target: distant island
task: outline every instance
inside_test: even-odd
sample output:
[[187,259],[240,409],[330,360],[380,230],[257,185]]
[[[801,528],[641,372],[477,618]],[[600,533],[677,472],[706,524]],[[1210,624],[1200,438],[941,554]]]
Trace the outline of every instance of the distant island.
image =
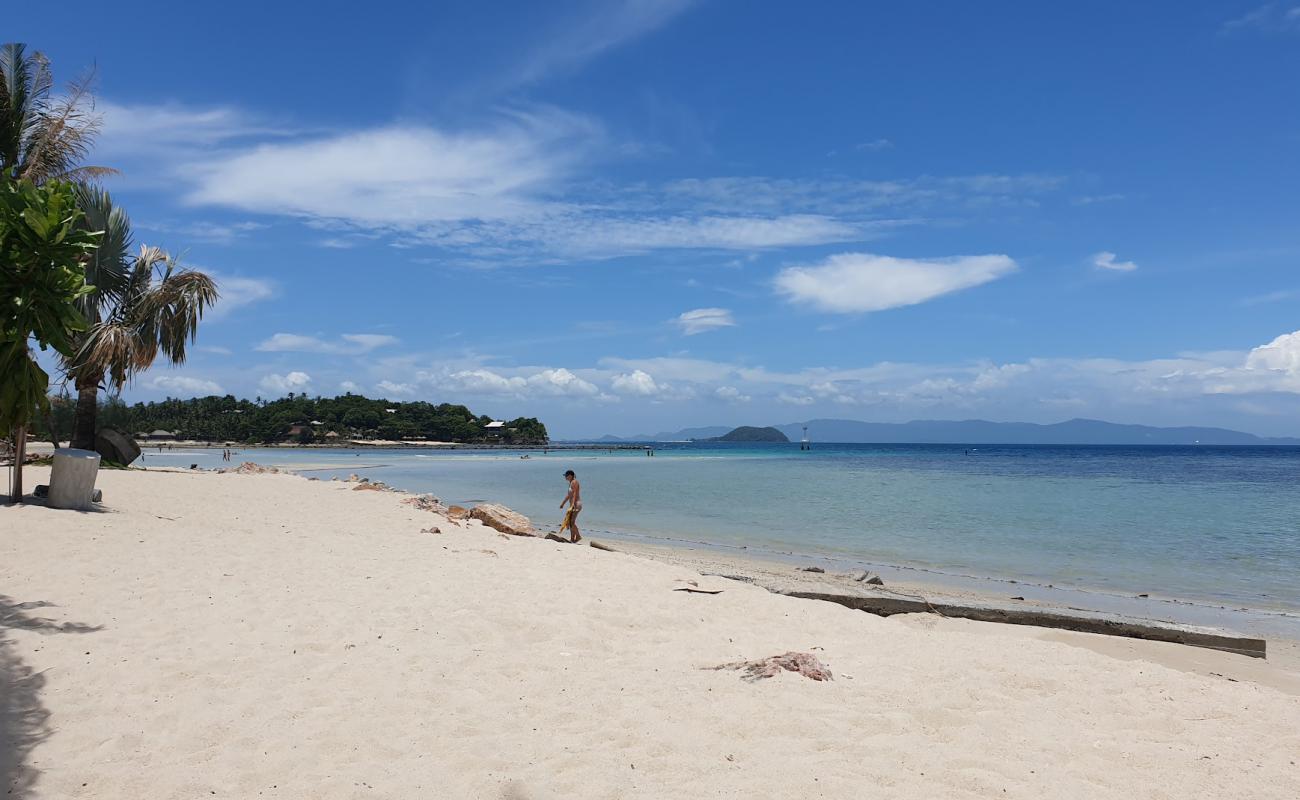
[[[884,423],[837,419],[816,419],[773,426],[784,437],[773,441],[790,441],[802,438],[805,426],[812,442],[890,444],[1125,445],[1300,445],[1300,438],[1281,437],[1269,438],[1227,429],[1207,427],[1165,427],[1119,424],[1097,420],[1076,419],[1050,424],[1014,422],[919,420],[903,423]],[[678,431],[631,437],[606,436],[600,441],[619,442],[726,441],[732,429],[726,425],[683,429]],[[768,428],[743,427],[734,430],[772,430]]]
[[708,438],[702,441],[725,442],[790,442],[789,438],[777,428],[766,427],[740,426],[721,436]]

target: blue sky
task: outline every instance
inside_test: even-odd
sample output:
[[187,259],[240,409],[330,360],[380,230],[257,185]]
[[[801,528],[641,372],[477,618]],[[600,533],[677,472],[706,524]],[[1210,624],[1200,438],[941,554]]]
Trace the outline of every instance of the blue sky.
[[106,16],[100,4],[61,3],[59,16],[24,17],[5,36],[45,51],[64,80],[95,64],[104,131],[93,161],[122,169],[107,185],[132,216],[138,241],[161,245],[219,276],[224,296],[184,368],[155,367],[127,389],[128,400],[220,392],[272,398],[289,391],[462,402],[485,414],[540,416],[557,436],[628,434],[703,424],[774,424],[816,417],[868,419],[971,418],[1049,422],[1079,416],[1149,424],[1215,424],[1268,434],[1300,434],[1300,2],[990,3],[786,3],[731,0],[611,0],[607,2],[314,4],[311,15],[278,3],[120,3]]

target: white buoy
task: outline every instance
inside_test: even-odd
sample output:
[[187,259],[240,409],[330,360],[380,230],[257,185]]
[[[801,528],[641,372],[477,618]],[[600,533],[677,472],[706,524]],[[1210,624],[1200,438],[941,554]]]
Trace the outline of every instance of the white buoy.
[[53,508],[86,510],[93,507],[94,486],[101,458],[97,452],[67,448],[61,448],[54,451],[48,499],[48,505]]

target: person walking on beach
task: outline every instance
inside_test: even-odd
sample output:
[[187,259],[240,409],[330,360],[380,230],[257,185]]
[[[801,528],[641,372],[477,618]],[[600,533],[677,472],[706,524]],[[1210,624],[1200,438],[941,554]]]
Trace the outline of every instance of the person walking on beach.
[[569,485],[568,491],[559,508],[564,509],[566,504],[570,507],[566,513],[560,528],[561,533],[567,529],[571,534],[570,542],[576,543],[582,540],[577,523],[577,518],[582,509],[581,488],[574,471],[568,470],[563,474]]

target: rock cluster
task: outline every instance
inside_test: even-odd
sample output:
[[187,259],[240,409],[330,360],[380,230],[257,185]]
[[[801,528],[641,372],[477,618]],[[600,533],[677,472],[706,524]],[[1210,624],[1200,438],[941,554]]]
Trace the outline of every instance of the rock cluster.
[[412,506],[420,510],[447,515],[449,510],[446,506],[441,503],[440,499],[432,495],[425,494],[410,496],[400,501],[404,504]]
[[253,462],[245,462],[237,467],[224,469],[220,471],[224,473],[243,474],[293,474],[290,471],[271,466],[267,466],[259,465]]
[[833,680],[832,672],[814,656],[808,653],[791,651],[779,655],[751,661],[731,662],[713,667],[714,670],[743,670],[742,679],[751,682],[773,677],[784,671],[795,672],[816,681],[828,681]]

